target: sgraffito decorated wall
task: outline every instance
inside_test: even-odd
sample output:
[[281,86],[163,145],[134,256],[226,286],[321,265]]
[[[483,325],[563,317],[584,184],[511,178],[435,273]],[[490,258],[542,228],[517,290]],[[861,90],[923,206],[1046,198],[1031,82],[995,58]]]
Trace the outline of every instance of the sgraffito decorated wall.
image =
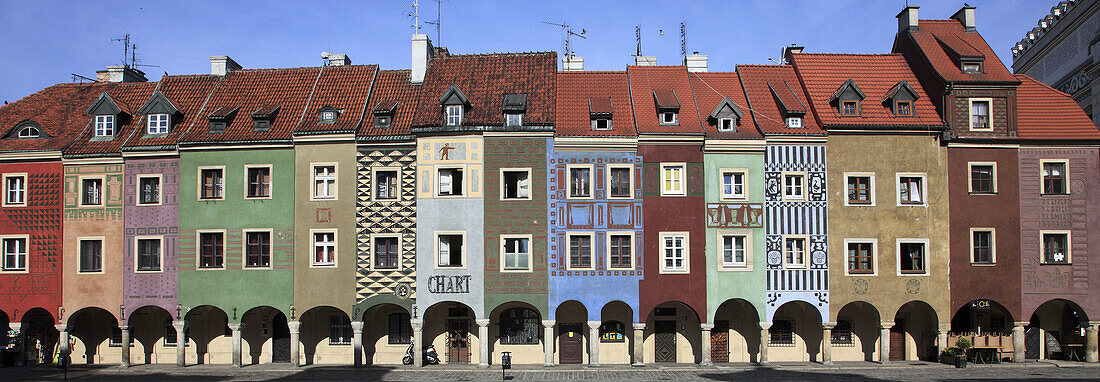
[[[706,207],[707,289],[707,323],[730,318],[715,317],[720,307],[727,301],[739,299],[749,303],[757,311],[747,316],[756,315],[759,319],[764,307],[764,274],[765,264],[764,163],[762,153],[708,153],[704,157]],[[727,235],[746,236],[746,253],[744,265],[724,266],[723,261],[723,244],[722,237]],[[744,173],[744,198],[723,197],[723,174],[728,172]]]
[[49,162],[0,163],[0,173],[5,175],[26,174],[26,206],[3,206],[0,210],[0,237],[25,237],[28,243],[27,272],[0,273],[0,308],[11,321],[21,320],[23,314],[35,308],[41,308],[55,317],[62,302],[62,213],[63,209],[62,176],[63,167],[60,161]]
[[[93,307],[102,309],[118,320],[119,307],[123,305],[123,279],[124,270],[123,193],[124,183],[122,162],[117,163],[65,165],[64,190],[65,201],[64,220],[64,284],[64,299],[65,313],[62,318],[63,323],[80,310]],[[80,272],[80,244],[82,240],[101,242],[101,266],[99,271]],[[99,183],[94,188],[88,189],[81,186],[86,181]],[[88,197],[87,192],[96,195]]]
[[[410,311],[416,300],[416,227],[417,219],[416,203],[416,152],[412,144],[404,146],[361,147],[358,151],[357,202],[357,262],[355,319],[373,306],[384,303],[396,304]],[[399,239],[400,263],[397,269],[378,269],[373,266],[372,239],[377,236],[397,235]],[[400,181],[399,198],[392,200],[376,198],[374,194],[375,176],[377,170],[392,170],[398,172]]]
[[[145,306],[158,306],[173,315],[176,310],[177,300],[179,197],[179,158],[159,158],[157,159],[129,159],[124,162],[125,194],[124,200],[125,222],[125,254],[124,265],[125,271],[124,290],[125,320],[132,313]],[[161,272],[136,272],[136,241],[138,237],[145,238],[158,238],[162,241]],[[138,199],[142,191],[138,181],[146,177],[159,178],[159,203],[140,204]]]

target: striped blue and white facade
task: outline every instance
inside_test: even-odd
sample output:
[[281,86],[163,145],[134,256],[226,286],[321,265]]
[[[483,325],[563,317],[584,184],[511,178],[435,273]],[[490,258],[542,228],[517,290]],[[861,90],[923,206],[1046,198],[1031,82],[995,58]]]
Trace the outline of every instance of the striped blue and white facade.
[[[765,297],[766,321],[771,321],[776,310],[785,303],[793,301],[803,301],[818,309],[822,322],[829,318],[826,164],[826,149],[824,144],[794,145],[769,143],[766,148],[764,168],[765,184],[765,247],[767,255]],[[785,267],[784,262],[784,240],[791,237],[807,239],[804,267]],[[783,189],[784,175],[804,175],[805,200],[784,200]]]

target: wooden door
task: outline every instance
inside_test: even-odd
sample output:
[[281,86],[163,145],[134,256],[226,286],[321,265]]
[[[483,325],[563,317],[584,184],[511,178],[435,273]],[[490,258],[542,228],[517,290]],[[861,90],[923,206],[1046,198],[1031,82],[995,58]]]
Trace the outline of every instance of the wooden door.
[[676,362],[676,321],[657,321],[655,324],[655,362]]
[[716,321],[711,333],[711,348],[712,346],[711,357],[713,363],[729,363],[729,347],[728,343],[729,335],[729,321]]
[[559,362],[562,364],[581,364],[583,361],[583,326],[577,322],[573,324],[559,324]]
[[286,316],[280,312],[272,319],[272,363],[288,363],[291,361],[290,346],[290,334]]
[[470,363],[469,330],[469,321],[466,319],[452,319],[447,321],[448,334],[447,347],[447,363]]
[[903,361],[905,357],[905,334],[900,323],[892,328],[891,327],[889,341],[889,361]]

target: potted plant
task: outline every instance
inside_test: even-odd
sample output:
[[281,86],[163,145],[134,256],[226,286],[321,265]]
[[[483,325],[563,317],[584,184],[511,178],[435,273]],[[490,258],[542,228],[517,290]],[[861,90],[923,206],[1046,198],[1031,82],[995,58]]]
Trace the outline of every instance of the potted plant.
[[966,368],[967,360],[966,351],[972,346],[969,340],[965,338],[959,338],[954,346],[949,347],[944,351],[943,358],[945,363],[954,364],[956,368]]

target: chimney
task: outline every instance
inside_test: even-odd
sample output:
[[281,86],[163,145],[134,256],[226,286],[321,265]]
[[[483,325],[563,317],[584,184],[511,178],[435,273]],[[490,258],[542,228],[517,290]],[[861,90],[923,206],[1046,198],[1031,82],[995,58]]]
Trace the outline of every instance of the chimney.
[[137,69],[121,65],[115,65],[111,66],[107,66],[105,70],[96,71],[97,77],[97,81],[102,82],[122,83],[125,82],[146,82],[148,81],[143,72]]
[[900,33],[910,30],[914,32],[918,30],[918,6],[907,6],[896,16],[898,20],[899,32]]
[[329,54],[325,57],[328,66],[340,66],[351,65],[352,61],[346,54]]
[[951,18],[959,21],[965,28],[967,32],[976,32],[975,15],[975,7],[967,4],[954,14]]
[[211,62],[211,74],[214,75],[224,76],[232,71],[242,69],[241,66],[228,56],[220,55],[222,56],[210,56],[209,58]]
[[638,55],[640,56],[635,56],[636,60],[635,65],[640,66],[657,66],[657,60],[656,56],[642,56]]
[[799,46],[794,44],[790,44],[792,45],[786,46],[782,49],[782,54],[783,62],[788,65],[792,63],[793,54],[799,54],[803,52],[804,48],[803,46]]
[[688,72],[708,72],[708,61],[707,63],[708,56],[697,54],[700,52],[693,52],[693,54],[685,56],[684,60],[684,64],[687,68]]
[[583,71],[583,67],[584,61],[583,57],[575,56],[565,56],[562,61],[563,65],[563,71]]
[[434,50],[430,40],[426,34],[414,34],[412,37],[412,50],[411,54],[412,62],[411,67],[410,82],[414,84],[419,84],[423,83],[428,65],[433,55]]

